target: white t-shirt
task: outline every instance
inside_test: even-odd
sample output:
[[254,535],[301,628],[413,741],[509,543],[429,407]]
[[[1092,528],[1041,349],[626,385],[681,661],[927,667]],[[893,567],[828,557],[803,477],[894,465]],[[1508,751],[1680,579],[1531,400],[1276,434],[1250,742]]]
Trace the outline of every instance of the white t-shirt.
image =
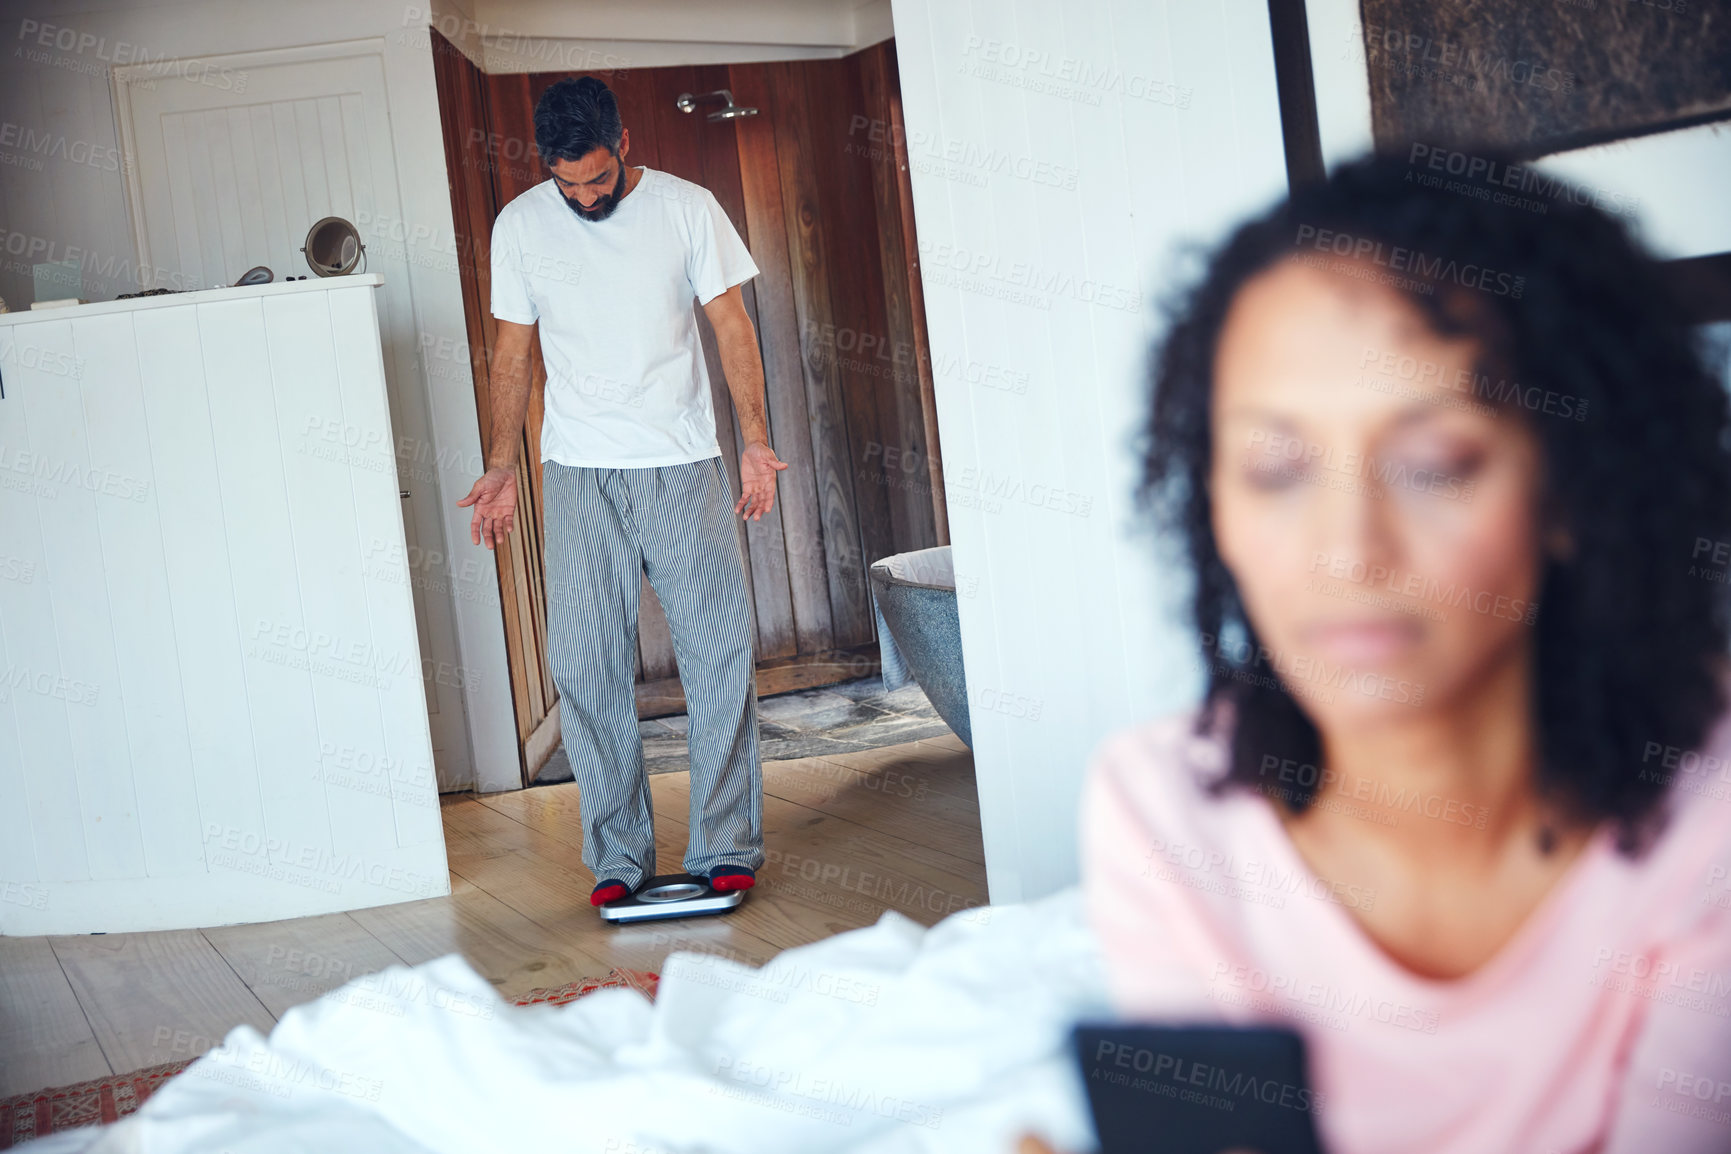
[[692,299],[704,303],[760,272],[729,219],[707,188],[644,166],[641,178],[604,221],[579,220],[551,177],[507,203],[493,225],[491,247],[491,313],[498,319],[526,324],[538,322],[547,378],[540,456],[565,465],[617,468],[679,464],[720,455],[711,392]]

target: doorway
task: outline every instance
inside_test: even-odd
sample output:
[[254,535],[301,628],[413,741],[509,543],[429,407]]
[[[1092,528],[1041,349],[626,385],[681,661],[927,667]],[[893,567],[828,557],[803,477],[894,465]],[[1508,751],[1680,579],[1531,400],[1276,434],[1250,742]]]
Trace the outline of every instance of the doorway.
[[[709,188],[746,242],[762,273],[743,287],[764,363],[771,442],[791,467],[780,476],[776,509],[760,522],[737,523],[753,612],[760,697],[855,680],[878,671],[877,639],[866,569],[877,558],[949,542],[893,40],[828,60],[487,76],[435,31],[432,37],[457,230],[477,406],[484,438],[490,423],[486,369],[495,326],[488,310],[488,237],[499,208],[549,176],[534,148],[533,109],[543,89],[567,76],[596,75],[614,91],[632,141],[628,163],[664,170]],[[545,377],[537,346],[519,477],[527,514],[497,559],[525,785],[559,746],[557,696],[547,662],[539,445]],[[640,614],[636,693],[640,719],[677,715],[686,708],[662,608],[645,581]],[[704,341],[723,458],[737,493],[740,442],[712,334],[694,301]],[[679,97],[725,91],[756,115],[711,122],[704,101],[682,112]]]

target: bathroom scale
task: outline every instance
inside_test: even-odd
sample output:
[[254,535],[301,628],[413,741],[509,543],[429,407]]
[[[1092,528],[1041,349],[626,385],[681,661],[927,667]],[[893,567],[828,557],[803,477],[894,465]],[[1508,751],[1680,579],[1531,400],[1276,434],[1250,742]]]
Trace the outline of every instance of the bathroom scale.
[[1102,1154],[1322,1154],[1314,1121],[1323,1104],[1308,1086],[1303,1039],[1294,1031],[1274,1027],[1111,1025],[1081,1024],[1071,1035]]
[[727,913],[744,901],[744,890],[719,891],[712,888],[706,878],[682,873],[651,877],[632,895],[604,903],[597,908],[603,920],[618,923]]

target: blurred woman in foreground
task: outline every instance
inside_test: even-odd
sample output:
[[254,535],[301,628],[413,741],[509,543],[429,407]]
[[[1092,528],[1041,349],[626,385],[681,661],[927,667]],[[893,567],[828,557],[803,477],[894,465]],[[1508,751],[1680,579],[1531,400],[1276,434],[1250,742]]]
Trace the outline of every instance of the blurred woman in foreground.
[[1416,186],[1406,165],[1378,160],[1349,167],[1234,234],[1183,303],[1156,359],[1143,498],[1185,542],[1207,672],[1206,704],[1192,715],[1118,734],[1095,754],[1083,802],[1084,887],[1121,1011],[1130,1018],[1284,1023],[1306,1036],[1319,1131],[1332,1154],[1731,1150],[1731,736],[1724,719],[1731,494],[1726,399],[1649,261],[1603,213],[1560,200],[1540,214]]

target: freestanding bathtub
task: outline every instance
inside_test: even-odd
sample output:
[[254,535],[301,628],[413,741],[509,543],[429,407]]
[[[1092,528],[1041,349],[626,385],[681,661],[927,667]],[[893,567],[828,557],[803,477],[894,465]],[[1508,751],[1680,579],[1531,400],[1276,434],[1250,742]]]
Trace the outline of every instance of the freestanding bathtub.
[[882,671],[886,689],[894,690],[912,682],[918,684],[942,719],[971,748],[969,710],[959,631],[956,584],[949,545],[883,557],[869,568],[869,577],[877,614]]

